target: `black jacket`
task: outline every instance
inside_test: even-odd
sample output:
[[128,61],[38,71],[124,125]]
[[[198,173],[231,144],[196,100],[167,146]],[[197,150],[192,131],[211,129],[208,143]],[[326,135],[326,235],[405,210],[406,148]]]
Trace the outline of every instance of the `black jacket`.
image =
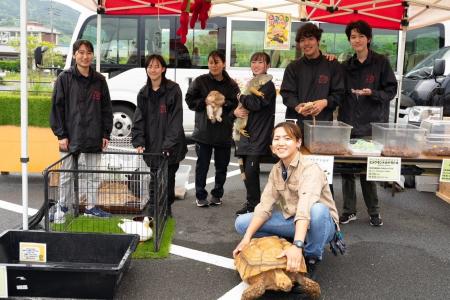
[[[371,136],[371,122],[389,122],[389,109],[390,101],[395,97],[397,90],[397,82],[393,71],[387,58],[370,50],[367,59],[361,64],[357,58],[356,54],[344,63],[345,73],[345,98],[342,106],[339,112],[339,119],[353,126],[352,132],[352,136],[356,137],[367,136]],[[373,91],[371,96],[357,96],[351,92],[351,89],[362,89],[369,88]]]
[[250,136],[249,138],[241,135],[239,142],[236,143],[236,156],[247,155],[270,155],[271,153],[269,146],[271,143],[271,136],[274,125],[274,119],[276,100],[276,92],[275,87],[272,81],[269,81],[258,90],[264,93],[263,99],[253,94],[249,95],[241,95],[240,100],[242,104],[249,112],[246,130]]
[[[181,90],[178,84],[169,80],[165,80],[157,91],[153,91],[151,87],[151,83],[147,83],[139,92],[137,98],[137,106],[135,110],[132,131],[132,143],[134,147],[145,146],[145,153],[155,153],[160,154],[164,151],[169,151],[169,164],[174,164],[183,160],[187,151],[183,126],[183,119],[182,96]],[[150,165],[151,157],[145,157],[147,164]]]
[[311,120],[310,116],[304,117],[296,112],[295,108],[298,104],[323,99],[328,99],[328,104],[316,118],[317,120],[332,121],[335,108],[340,105],[344,92],[344,83],[340,64],[336,61],[329,61],[321,54],[317,59],[308,59],[305,57],[290,63],[285,70],[281,86],[280,93],[283,99],[283,103],[287,106],[286,114],[286,118],[293,119],[297,119],[299,126],[303,129],[303,120]]
[[[194,131],[192,135],[192,140],[202,143],[215,146],[231,146],[232,139],[233,113],[238,104],[237,95],[240,91],[238,86],[234,80],[230,78],[227,72],[223,70],[223,81],[217,81],[210,73],[199,76],[191,84],[186,94],[185,100],[189,108],[195,112],[195,124]],[[210,91],[217,90],[225,96],[225,103],[223,107],[222,122],[217,122],[213,124],[207,117],[205,100]]]
[[101,74],[96,72],[91,68],[88,78],[81,75],[75,65],[67,70],[63,71],[57,78],[52,98],[52,104],[50,116],[50,123],[53,133],[60,139],[69,138],[69,152],[102,152],[102,138],[110,139],[110,134],[112,130],[113,121],[111,101],[107,84],[105,79]]

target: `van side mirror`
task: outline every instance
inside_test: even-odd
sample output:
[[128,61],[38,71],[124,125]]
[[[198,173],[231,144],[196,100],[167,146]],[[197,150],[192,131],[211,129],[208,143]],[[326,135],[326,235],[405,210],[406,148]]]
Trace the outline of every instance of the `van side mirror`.
[[48,47],[42,46],[35,48],[34,55],[35,63],[37,68],[42,68],[43,57],[43,53],[48,50]]
[[435,59],[433,67],[433,76],[436,77],[444,75],[445,69],[445,60],[443,59]]

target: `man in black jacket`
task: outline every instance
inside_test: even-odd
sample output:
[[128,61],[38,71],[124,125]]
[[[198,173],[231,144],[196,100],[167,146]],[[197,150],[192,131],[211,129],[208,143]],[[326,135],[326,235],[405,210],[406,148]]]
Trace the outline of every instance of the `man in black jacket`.
[[340,103],[344,92],[344,84],[339,63],[335,60],[329,61],[320,51],[319,46],[322,30],[312,23],[307,23],[298,29],[295,40],[298,48],[302,50],[304,56],[298,60],[291,62],[285,70],[280,92],[283,98],[283,103],[287,106],[286,115],[286,119],[296,119],[299,127],[303,129],[303,120],[311,119],[313,115],[319,120],[332,121],[333,117],[333,112]]
[[[185,100],[189,108],[195,112],[195,125],[192,138],[196,143],[197,160],[195,173],[196,201],[197,206],[206,208],[209,204],[207,197],[208,193],[205,189],[206,183],[206,178],[213,150],[214,150],[214,162],[216,170],[215,179],[215,185],[211,192],[212,197],[210,201],[212,205],[220,205],[224,191],[223,186],[225,182],[227,169],[230,159],[232,139],[233,113],[238,104],[237,95],[240,91],[238,86],[225,70],[225,57],[223,53],[219,51],[212,51],[208,57],[208,63],[209,73],[200,76],[195,79],[190,86],[186,94]],[[212,90],[220,92],[225,98],[225,102],[223,106],[222,121],[213,123],[208,118],[206,111],[206,98]]]
[[[108,88],[105,78],[91,67],[93,59],[93,44],[86,40],[77,40],[73,46],[73,57],[75,61],[75,65],[69,69],[64,71],[58,76],[53,93],[50,120],[50,124],[53,132],[58,139],[59,147],[62,156],[67,155],[67,151],[75,155],[65,158],[63,169],[73,169],[73,157],[77,158],[79,153],[83,153],[85,160],[88,169],[97,169],[100,162],[100,156],[96,154],[100,152],[107,147],[112,129],[113,120],[111,102]],[[95,174],[88,174],[87,187],[79,187],[81,194],[85,188],[87,198],[86,215],[100,217],[107,217],[111,215],[95,206],[98,183]],[[61,196],[58,208],[64,213],[68,211],[69,198],[72,191],[71,184],[71,174],[67,172],[61,172],[60,176]],[[64,215],[59,212],[59,216]]]
[[[372,29],[365,21],[357,21],[348,24],[345,31],[349,41],[356,53],[344,64],[345,72],[345,99],[339,114],[341,120],[353,126],[352,137],[361,138],[371,136],[371,122],[388,122],[390,101],[395,97],[397,90],[397,81],[388,60],[383,56],[369,49],[372,38]],[[355,174],[342,174],[342,185],[344,205],[340,223],[345,224],[356,219],[356,205]],[[370,218],[370,226],[382,226],[383,222],[380,216],[376,184],[372,181],[367,181],[365,175],[360,175],[360,181],[364,199]]]

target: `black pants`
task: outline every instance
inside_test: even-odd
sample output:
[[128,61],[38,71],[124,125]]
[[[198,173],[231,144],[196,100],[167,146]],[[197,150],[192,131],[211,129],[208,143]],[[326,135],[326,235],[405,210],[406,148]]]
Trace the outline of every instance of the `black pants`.
[[207,175],[213,150],[214,150],[215,180],[215,185],[211,192],[212,196],[218,198],[222,198],[224,193],[223,187],[226,180],[227,168],[230,161],[231,146],[221,147],[196,142],[195,148],[197,156],[197,160],[195,172],[195,178],[196,198],[200,200],[206,200],[208,193],[205,189]]
[[[171,207],[175,200],[175,176],[177,171],[179,167],[179,163],[174,163],[176,164],[169,164],[168,167],[167,186],[168,192],[168,207]],[[152,169],[151,171],[152,173],[149,185],[150,201],[150,209],[154,208],[155,204],[155,194],[153,189],[154,183],[154,176],[156,176],[157,169]]]
[[[343,207],[343,213],[348,214],[356,213],[356,195],[355,178],[355,174],[342,174],[342,186],[344,206]],[[375,215],[379,214],[379,208],[376,183],[373,181],[367,181],[365,174],[360,174],[360,180],[363,196],[369,215]]]
[[260,201],[261,196],[260,181],[260,160],[261,160],[260,156],[254,155],[241,156],[243,164],[243,172],[245,176],[243,179],[246,188],[247,194],[247,201],[246,205],[248,210],[253,211],[255,207]]

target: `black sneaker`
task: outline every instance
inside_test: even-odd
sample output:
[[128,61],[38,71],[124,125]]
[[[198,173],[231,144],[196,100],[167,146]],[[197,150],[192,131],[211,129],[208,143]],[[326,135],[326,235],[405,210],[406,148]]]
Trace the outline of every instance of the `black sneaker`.
[[340,216],[339,221],[340,224],[347,224],[352,221],[355,221],[357,218],[355,213],[349,214],[348,214],[345,213]]
[[382,226],[383,224],[383,223],[382,219],[381,219],[379,214],[375,215],[371,215],[370,218],[370,225],[375,226]]
[[213,196],[211,196],[210,203],[210,205],[221,205],[222,203],[221,199]]
[[249,207],[247,204],[244,204],[242,208],[236,211],[235,214],[238,216],[243,214],[250,213],[254,211],[254,208]]
[[200,199],[196,199],[196,205],[199,207],[207,207],[209,206],[209,202],[205,199],[199,200]]
[[320,260],[314,257],[309,257],[305,258],[307,268],[308,276],[310,279],[316,281],[317,277],[317,273],[318,267],[320,264]]

